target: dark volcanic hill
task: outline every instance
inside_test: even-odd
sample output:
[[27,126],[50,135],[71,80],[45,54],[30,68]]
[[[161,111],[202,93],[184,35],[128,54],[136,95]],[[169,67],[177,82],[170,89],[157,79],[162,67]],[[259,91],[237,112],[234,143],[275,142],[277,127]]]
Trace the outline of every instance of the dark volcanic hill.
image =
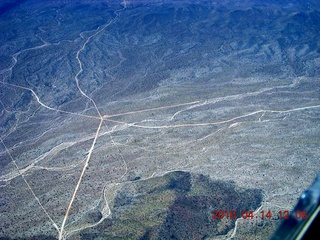
[[225,234],[234,227],[236,219],[231,220],[221,219],[212,220],[213,210],[235,210],[239,218],[243,210],[254,210],[260,206],[263,198],[261,189],[245,189],[239,188],[232,182],[215,181],[201,174],[192,174],[188,172],[177,171],[168,173],[163,176],[140,181],[140,180],[124,184],[116,196],[112,210],[112,218],[104,220],[101,224],[94,228],[81,231],[81,239],[144,239],[202,239]]

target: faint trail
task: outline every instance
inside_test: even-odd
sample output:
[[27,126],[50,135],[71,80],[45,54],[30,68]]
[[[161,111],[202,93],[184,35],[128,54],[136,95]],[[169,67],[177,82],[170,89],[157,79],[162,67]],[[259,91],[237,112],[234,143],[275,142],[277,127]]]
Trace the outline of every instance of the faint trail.
[[[70,236],[77,232],[81,231],[85,229],[94,227],[100,224],[101,223],[110,215],[111,211],[109,207],[108,201],[105,194],[105,189],[107,185],[106,183],[105,186],[104,186],[101,194],[102,194],[101,198],[104,200],[105,204],[104,208],[101,210],[102,216],[102,217],[98,222],[90,224],[88,224],[77,229],[74,229],[66,233],[64,237],[67,239]],[[92,208],[93,209],[97,208],[96,207],[96,206]],[[73,222],[80,220],[78,219]],[[81,217],[80,218],[81,220]]]
[[[85,138],[75,142],[64,142],[52,148],[48,151],[42,154],[33,160],[31,164],[25,167],[20,169],[20,173],[24,174],[31,169],[44,169],[50,171],[51,169],[51,171],[55,169],[60,169],[65,171],[74,167],[78,165],[78,164],[71,165],[67,167],[45,167],[37,166],[36,164],[40,162],[44,159],[53,156],[59,152],[72,146],[77,143],[82,142],[83,142],[90,139],[91,138]],[[19,174],[13,173],[9,173],[0,176],[0,181],[9,181],[19,176]]]
[[83,117],[97,119],[101,119],[98,117],[89,115],[78,113],[66,111],[54,108],[51,107],[43,103],[38,96],[34,91],[33,89],[26,87],[9,83],[4,82],[0,81],[0,83],[4,84],[5,85],[22,89],[29,91],[30,91],[35,98],[38,103],[43,107],[49,110],[50,110],[63,113],[80,116]]
[[18,62],[17,57],[18,56],[23,52],[29,51],[32,50],[40,49],[45,47],[51,44],[45,43],[43,45],[35,46],[36,47],[27,48],[15,53],[12,55],[13,61],[13,62],[12,66],[9,67],[0,71],[0,74],[10,71],[12,71],[13,68],[16,64]]
[[199,101],[192,101],[194,102],[190,102],[178,104],[165,106],[158,107],[146,109],[134,111],[127,112],[115,114],[109,115],[104,115],[103,118],[106,118],[120,116],[133,114],[145,112],[159,110],[165,109],[178,107],[187,105],[191,105],[196,104],[201,102]]
[[[243,220],[245,219],[241,217],[239,219],[238,217],[236,221],[235,222],[235,226],[233,230],[232,235],[228,238],[226,239],[231,239],[235,237],[237,231],[238,225],[238,221]],[[264,204],[263,202],[259,208],[258,208],[253,212],[253,216],[257,216],[257,215],[264,206]]]
[[2,138],[0,136],[0,141],[1,141],[6,151],[12,162],[16,168],[19,174],[22,178],[35,199],[44,212],[51,222],[54,227],[59,233],[60,234],[61,232],[59,228],[52,218],[51,218],[49,214],[41,203],[39,199],[34,192],[28,182],[20,171],[19,167],[18,166],[12,156],[10,152],[6,146]]
[[[242,115],[238,116],[225,120],[216,122],[196,123],[175,124],[171,125],[153,126],[148,126],[140,125],[135,123],[131,123],[120,121],[108,119],[104,119],[105,121],[109,121],[111,122],[125,124],[131,127],[143,128],[150,129],[157,129],[172,128],[189,127],[206,126],[213,125],[217,125],[231,122],[239,119],[258,114],[258,113],[262,113],[264,114],[268,112],[271,113],[287,113],[297,111],[305,110],[309,109],[318,108],[320,107],[320,105],[315,105],[313,106],[302,107],[286,110],[259,110]],[[261,116],[260,119],[261,121]]]
[[234,237],[236,234],[238,226],[238,221],[243,219],[244,218],[239,218],[235,221],[235,225],[232,235],[230,236],[231,237],[227,239],[231,239],[234,238]]
[[83,71],[82,63],[79,57],[80,53],[84,50],[86,46],[90,41],[93,38],[100,33],[106,28],[117,20],[119,15],[118,16],[117,11],[115,11],[116,17],[111,21],[107,24],[105,25],[99,30],[87,38],[87,39],[80,49],[77,51],[76,56],[77,62],[78,60],[79,68],[80,68],[78,72],[75,76],[74,78],[76,82],[77,87],[80,93],[85,97],[91,101],[97,111],[98,114],[101,120],[102,117],[98,108],[94,100],[85,93],[81,88],[79,84],[79,80],[78,77]]
[[[110,132],[109,135],[111,142],[112,145],[115,146],[123,163],[124,163],[125,169],[125,171],[120,178],[120,179],[124,177],[127,173],[128,171],[127,162],[126,162],[124,157],[119,147],[115,142],[112,135],[111,136],[111,132],[109,131],[109,127],[105,124],[106,127],[108,131]],[[104,121],[103,117],[101,120],[102,121]]]

